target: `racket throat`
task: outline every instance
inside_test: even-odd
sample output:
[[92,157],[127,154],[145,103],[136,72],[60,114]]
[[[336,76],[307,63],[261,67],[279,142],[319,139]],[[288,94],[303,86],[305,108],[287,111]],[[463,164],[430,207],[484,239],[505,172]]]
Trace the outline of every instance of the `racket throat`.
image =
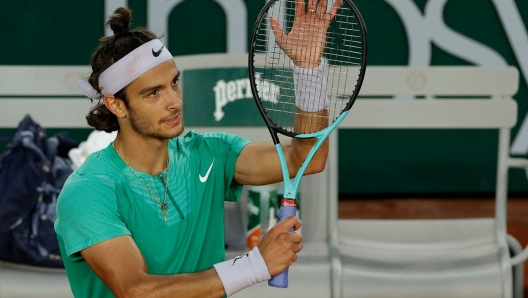
[[286,160],[282,147],[280,143],[275,145],[281,167],[283,179],[284,186],[283,187],[283,197],[296,200],[296,195],[299,184],[305,169],[301,168],[293,181],[290,177],[289,169]]
[[[295,204],[297,197],[297,192],[298,188],[293,186],[291,183],[286,183],[286,179],[284,183],[283,196],[283,201],[281,201],[281,207],[283,203],[288,204],[290,200],[291,201],[294,201]],[[288,202],[284,202],[284,200],[288,200]]]

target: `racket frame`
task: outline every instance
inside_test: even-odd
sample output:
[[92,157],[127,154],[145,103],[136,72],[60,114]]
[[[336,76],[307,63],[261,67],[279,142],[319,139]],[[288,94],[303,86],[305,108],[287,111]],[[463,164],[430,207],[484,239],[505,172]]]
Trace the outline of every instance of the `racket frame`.
[[[271,0],[262,9],[257,18],[252,32],[250,46],[248,54],[248,69],[251,89],[253,97],[270,133],[277,152],[281,168],[283,178],[284,190],[283,200],[296,200],[298,187],[303,176],[312,159],[328,137],[347,115],[356,100],[362,85],[366,69],[367,53],[367,36],[366,27],[363,19],[357,8],[351,0],[342,0],[354,13],[356,17],[361,31],[363,58],[359,67],[360,72],[353,92],[350,96],[350,99],[338,117],[321,130],[313,133],[297,133],[288,131],[274,124],[268,117],[265,108],[261,105],[262,100],[259,95],[255,81],[255,71],[254,62],[256,39],[256,35],[265,16],[268,12],[269,8],[276,2],[282,0]],[[302,164],[293,180],[290,177],[289,170],[283,150],[278,137],[278,133],[294,138],[305,139],[317,138],[316,142],[309,152]],[[270,280],[269,284],[276,287],[286,288],[288,285],[288,267],[276,277],[282,276],[276,281]],[[287,214],[284,218],[296,214],[292,211],[296,209],[295,204],[292,206],[281,205],[281,214]],[[271,26],[266,30],[269,30],[271,35]],[[279,216],[279,220],[284,219]]]

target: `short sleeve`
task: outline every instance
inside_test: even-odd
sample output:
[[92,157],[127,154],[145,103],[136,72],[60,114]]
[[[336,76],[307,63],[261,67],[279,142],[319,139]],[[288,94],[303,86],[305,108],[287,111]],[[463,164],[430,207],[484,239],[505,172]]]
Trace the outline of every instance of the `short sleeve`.
[[226,188],[225,199],[227,201],[238,201],[240,197],[242,190],[242,185],[237,183],[234,179],[235,169],[237,160],[240,153],[244,147],[250,143],[250,141],[242,137],[231,134],[226,134],[225,137],[227,143],[229,144],[230,150],[227,151],[226,158],[226,175],[227,179],[226,182],[230,186]]
[[57,219],[55,223],[55,230],[61,240],[65,241],[63,243],[67,256],[73,259],[81,258],[80,251],[93,245],[109,239],[124,235],[131,235],[130,231],[127,229],[119,214],[115,191],[115,181],[106,176],[98,175],[82,175],[75,172],[67,180],[59,196],[57,203]]

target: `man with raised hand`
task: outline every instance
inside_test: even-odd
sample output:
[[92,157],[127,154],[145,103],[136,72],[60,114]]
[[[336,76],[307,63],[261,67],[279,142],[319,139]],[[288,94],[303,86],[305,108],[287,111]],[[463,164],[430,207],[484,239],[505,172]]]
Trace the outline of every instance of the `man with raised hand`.
[[[102,38],[100,45],[92,56],[92,72],[87,81],[79,81],[87,97],[100,100],[88,113],[87,122],[96,129],[108,132],[118,131],[115,141],[108,147],[91,155],[68,179],[58,199],[58,217],[55,224],[62,255],[74,297],[219,297],[233,294],[244,288],[269,279],[292,264],[301,248],[302,235],[288,230],[300,228],[301,223],[295,216],[285,219],[270,230],[258,246],[245,255],[225,261],[224,232],[224,201],[238,201],[242,185],[263,185],[281,181],[282,173],[273,143],[252,143],[245,139],[228,133],[214,132],[199,134],[192,131],[183,136],[182,93],[179,83],[180,73],[170,53],[153,32],[143,28],[130,30],[131,11],[119,7],[107,23],[115,35]],[[294,175],[315,141],[295,139],[283,142],[291,175]],[[321,172],[324,168],[328,152],[327,143],[317,153],[307,170],[307,174]]]

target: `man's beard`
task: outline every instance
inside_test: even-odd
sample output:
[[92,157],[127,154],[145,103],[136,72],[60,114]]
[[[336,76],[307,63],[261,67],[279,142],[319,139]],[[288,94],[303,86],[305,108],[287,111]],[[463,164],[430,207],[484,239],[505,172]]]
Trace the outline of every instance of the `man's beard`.
[[[181,135],[184,130],[183,117],[180,118],[181,124],[181,131],[177,133],[170,133],[168,132],[164,133],[160,130],[151,130],[148,128],[154,125],[150,121],[150,119],[144,118],[138,116],[133,109],[129,109],[130,112],[129,117],[130,124],[133,130],[137,133],[143,136],[148,137],[155,138],[161,140],[165,140],[174,138]],[[176,112],[178,113],[181,111],[179,110]],[[175,113],[173,116],[177,114]]]

